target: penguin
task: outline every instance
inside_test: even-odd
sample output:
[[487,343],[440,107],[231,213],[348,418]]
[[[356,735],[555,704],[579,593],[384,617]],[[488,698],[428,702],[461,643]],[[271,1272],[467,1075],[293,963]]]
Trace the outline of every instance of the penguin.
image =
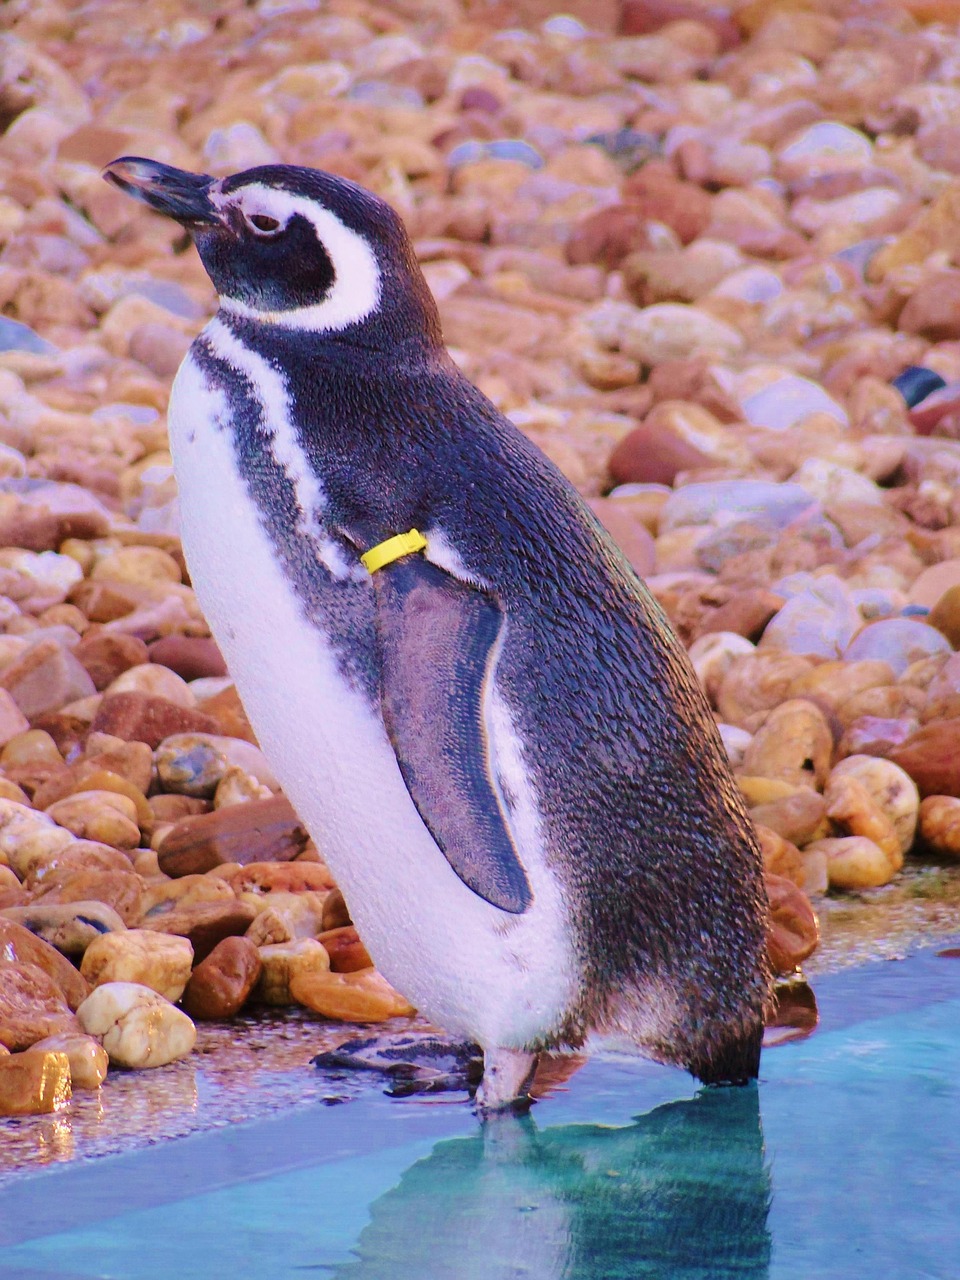
[[687,1069],[704,1083],[744,1083],[756,1077],[770,976],[765,944],[766,904],[758,844],[697,678],[657,604],[566,478],[458,369],[444,347],[438,313],[398,214],[375,194],[341,177],[302,167],[269,164],[219,179],[125,156],[105,167],[108,181],[184,226],[218,294],[220,308],[194,341],[173,381],[168,420],[181,506],[182,540],[194,587],[268,760],[336,877],[371,956],[384,976],[431,1021],[482,1046],[484,1074],[474,1102],[481,1114],[524,1104],[539,1052],[609,1042]]

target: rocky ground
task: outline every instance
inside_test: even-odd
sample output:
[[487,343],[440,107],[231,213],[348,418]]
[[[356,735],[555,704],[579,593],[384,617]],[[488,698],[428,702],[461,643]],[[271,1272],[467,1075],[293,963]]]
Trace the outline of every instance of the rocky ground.
[[322,167],[370,185],[405,215],[457,362],[587,496],[688,645],[761,836],[772,906],[771,957],[787,975],[817,946],[812,900],[825,923],[830,963],[958,927],[960,829],[960,232],[960,5],[954,0],[575,1],[561,17],[539,0],[214,4],[8,0],[0,15],[0,1053],[0,1114],[59,1111],[74,1089],[97,1089],[110,1065],[137,1069],[189,1060],[205,1049],[256,1036],[250,1010],[296,1006],[327,1019],[323,1034],[411,1013],[371,966],[331,876],[263,759],[193,593],[182,555],[164,416],[172,373],[216,300],[184,234],[102,182],[99,166],[126,152],[220,175],[273,159]]

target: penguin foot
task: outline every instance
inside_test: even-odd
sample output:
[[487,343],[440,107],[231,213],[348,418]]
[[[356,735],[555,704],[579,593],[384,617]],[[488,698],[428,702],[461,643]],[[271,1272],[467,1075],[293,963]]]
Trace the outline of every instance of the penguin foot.
[[526,1111],[531,1104],[529,1091],[537,1066],[538,1054],[501,1047],[484,1050],[484,1074],[474,1100],[475,1109],[481,1117],[503,1110]]
[[468,1091],[477,1085],[482,1075],[481,1050],[474,1044],[450,1040],[435,1033],[411,1032],[367,1036],[346,1041],[333,1050],[316,1055],[311,1061],[315,1067],[340,1074],[349,1071],[365,1071],[382,1074],[390,1083],[384,1092],[393,1097],[452,1091]]

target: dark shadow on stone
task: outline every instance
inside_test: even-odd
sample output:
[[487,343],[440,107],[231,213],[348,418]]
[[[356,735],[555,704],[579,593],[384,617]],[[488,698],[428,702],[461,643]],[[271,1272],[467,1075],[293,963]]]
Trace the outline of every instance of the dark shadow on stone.
[[441,1142],[371,1206],[371,1221],[360,1236],[354,1259],[331,1272],[339,1280],[516,1280],[767,1280],[771,1246],[767,1223],[770,1195],[756,1087],[705,1089],[693,1099],[661,1106],[623,1128],[575,1125],[539,1130],[532,1118],[506,1115],[487,1122],[476,1136]]

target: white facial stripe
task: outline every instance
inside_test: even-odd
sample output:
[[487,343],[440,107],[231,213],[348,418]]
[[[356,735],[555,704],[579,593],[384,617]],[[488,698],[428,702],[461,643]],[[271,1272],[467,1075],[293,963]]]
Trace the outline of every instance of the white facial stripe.
[[283,225],[298,213],[311,223],[333,266],[335,280],[326,298],[317,304],[281,311],[259,311],[238,300],[226,297],[220,298],[223,308],[241,316],[290,328],[320,332],[338,332],[367,318],[378,306],[381,290],[380,272],[372,249],[364,238],[344,225],[334,214],[315,201],[263,184],[253,184],[227,196],[212,192],[211,198],[218,207],[239,206],[247,217],[260,214],[276,219]]
[[323,488],[297,438],[291,419],[289,394],[282,375],[269,363],[238,340],[222,321],[214,317],[202,331],[214,354],[248,379],[263,409],[263,426],[270,439],[274,456],[293,486],[301,513],[299,530],[315,542],[321,562],[338,579],[352,578],[363,581],[368,576],[360,563],[350,564],[339,546],[329,538],[321,520],[326,502]]

